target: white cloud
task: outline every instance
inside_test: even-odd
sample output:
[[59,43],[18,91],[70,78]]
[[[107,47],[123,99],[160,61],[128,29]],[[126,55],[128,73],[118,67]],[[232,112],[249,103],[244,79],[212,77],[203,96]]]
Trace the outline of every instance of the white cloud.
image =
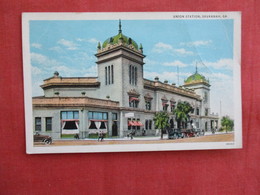
[[77,37],[76,41],[81,42],[86,42],[96,44],[98,44],[98,42],[101,42],[95,38],[86,39],[78,38]]
[[171,45],[160,42],[156,44],[155,45],[153,49],[154,52],[158,53],[162,53],[168,50],[173,50],[173,47]]
[[62,63],[59,62],[59,61],[52,59],[51,59],[48,57],[41,54],[36,53],[32,53],[30,54],[31,56],[31,62],[33,65],[36,64],[44,66],[49,66],[47,67],[54,66],[58,66],[62,64]]
[[186,49],[182,48],[175,48],[172,46],[171,45],[160,42],[156,44],[155,45],[152,51],[156,53],[164,53],[166,52],[179,55],[192,55],[195,54],[191,51],[187,51]]
[[166,62],[161,65],[167,66],[171,66],[178,67],[176,66],[181,67],[185,67],[188,65],[186,64],[185,64],[182,62],[178,60],[176,60],[172,62]]
[[32,47],[37,49],[41,49],[42,47],[42,45],[38,43],[32,43],[31,46]]
[[93,38],[87,40],[89,41],[87,42],[91,43],[98,44],[99,41],[97,39]]
[[233,59],[221,59],[215,62],[211,62],[205,61],[203,62],[206,66],[211,67],[215,69],[227,69],[232,70],[234,66],[234,63]]
[[160,65],[161,63],[157,61],[153,60],[148,59],[150,58],[145,58],[144,61],[145,65],[146,64],[144,68],[151,67],[151,66]]
[[41,69],[37,67],[33,66],[31,66],[31,71],[33,74],[34,75],[38,75],[43,73]]
[[84,39],[78,38],[77,37],[76,41],[80,42],[84,41]]
[[95,65],[92,66],[84,70],[84,72],[86,72],[84,76],[87,77],[96,77],[97,75],[97,66]]
[[56,51],[54,52],[62,53],[63,51],[63,50],[60,46],[56,46],[51,48],[48,50]]
[[59,44],[66,47],[66,49],[70,50],[74,50],[78,49],[77,46],[79,46],[75,43],[71,41],[63,39],[62,39],[58,41],[58,45]]
[[185,42],[181,43],[180,44],[180,45],[184,45],[189,47],[196,46],[194,47],[202,46],[206,46],[211,44],[213,42],[210,40],[205,40],[207,41],[200,40],[198,41],[191,42],[183,43]]
[[195,54],[191,51],[188,51],[183,48],[179,48],[181,49],[174,49],[173,51],[179,54],[184,55],[191,55]]

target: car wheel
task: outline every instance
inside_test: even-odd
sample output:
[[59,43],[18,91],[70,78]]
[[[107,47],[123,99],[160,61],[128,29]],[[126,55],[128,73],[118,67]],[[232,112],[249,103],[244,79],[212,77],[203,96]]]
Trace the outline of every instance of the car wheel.
[[44,143],[46,144],[44,145],[50,145],[51,141],[46,139]]

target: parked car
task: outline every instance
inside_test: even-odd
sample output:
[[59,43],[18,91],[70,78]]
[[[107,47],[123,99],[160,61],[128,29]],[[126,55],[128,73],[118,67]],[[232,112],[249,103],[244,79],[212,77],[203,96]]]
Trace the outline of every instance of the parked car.
[[52,138],[50,136],[46,135],[41,135],[37,132],[34,136],[34,142],[41,142],[47,145],[48,145],[52,143]]
[[172,128],[168,129],[168,139],[175,139],[184,138],[184,136],[183,132],[179,129],[170,129]]

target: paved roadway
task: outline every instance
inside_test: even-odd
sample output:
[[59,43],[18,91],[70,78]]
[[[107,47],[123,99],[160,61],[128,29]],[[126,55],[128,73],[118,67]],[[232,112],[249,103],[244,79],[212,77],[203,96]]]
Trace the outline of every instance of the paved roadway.
[[[98,142],[97,139],[71,140],[54,140],[52,144],[50,145],[44,145],[47,146],[60,146],[81,145],[104,145],[125,144],[149,144],[170,143],[180,143],[201,142],[230,142],[234,141],[234,134],[232,133],[226,133],[208,134],[208,133],[204,135],[206,136],[194,137],[186,138],[173,140],[173,139],[168,140],[166,135],[162,141],[159,137],[134,137],[133,140],[132,140],[128,138],[123,138],[105,139],[101,142]],[[38,144],[38,143],[34,145],[37,146],[43,146],[43,144]]]

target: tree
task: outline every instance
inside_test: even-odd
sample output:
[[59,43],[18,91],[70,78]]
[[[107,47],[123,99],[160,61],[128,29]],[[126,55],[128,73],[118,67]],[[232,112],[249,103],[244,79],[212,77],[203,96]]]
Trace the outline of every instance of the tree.
[[234,125],[234,120],[230,119],[229,116],[225,116],[223,118],[222,116],[221,122],[221,126],[227,131],[225,132],[230,131],[233,129]]
[[161,130],[161,139],[163,139],[163,130],[165,130],[169,125],[168,120],[169,122],[169,114],[168,116],[167,112],[161,111],[162,112],[157,112],[154,117],[155,125],[156,128]]
[[189,114],[193,109],[191,105],[187,102],[178,102],[177,106],[176,107],[173,111],[173,113],[175,116],[175,118],[177,122],[179,128],[181,128],[181,123],[183,122],[187,123],[187,122],[189,119]]

